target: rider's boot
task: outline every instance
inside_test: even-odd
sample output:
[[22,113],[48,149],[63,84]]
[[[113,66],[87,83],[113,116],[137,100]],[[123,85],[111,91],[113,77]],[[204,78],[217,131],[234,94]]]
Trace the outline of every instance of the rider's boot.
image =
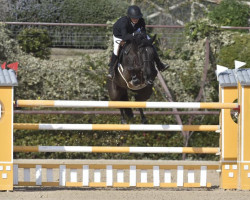
[[157,52],[155,48],[154,47],[154,52],[155,56],[154,54],[154,60],[156,64],[158,70],[162,72],[169,68],[170,67],[167,63],[166,65],[161,62]]
[[109,68],[109,72],[107,76],[110,80],[111,79],[114,77],[114,70],[115,66],[118,56],[116,56],[113,52],[110,60],[110,63],[108,64]]

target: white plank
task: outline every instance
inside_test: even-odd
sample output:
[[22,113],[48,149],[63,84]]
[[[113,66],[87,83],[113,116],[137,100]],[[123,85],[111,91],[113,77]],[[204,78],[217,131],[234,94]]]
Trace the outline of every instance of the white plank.
[[99,183],[101,182],[101,170],[94,170],[94,182]]
[[147,183],[147,170],[141,170],[141,183]]
[[113,184],[113,172],[112,165],[107,165],[106,172],[106,185],[108,186],[112,186]]
[[201,166],[200,179],[200,186],[202,187],[206,187],[207,183],[207,166]]
[[30,169],[28,168],[24,168],[24,182],[30,182]]
[[164,183],[171,183],[171,170],[164,170]]
[[183,180],[184,172],[184,167],[182,166],[178,166],[177,169],[177,186],[182,186],[184,185],[183,181],[184,182]]
[[53,182],[53,169],[48,168],[46,173],[47,181],[48,182]]
[[70,169],[70,182],[77,182],[77,169]]
[[159,166],[153,166],[153,183],[155,187],[161,186],[160,185],[160,173]]
[[83,179],[82,177],[83,182],[83,186],[89,186],[89,166],[87,165],[83,165]]
[[195,181],[194,170],[188,170],[188,183],[194,183]]
[[66,165],[60,165],[59,170],[59,185],[62,186],[66,186]]
[[36,165],[36,185],[42,185],[42,166],[40,165]]
[[123,183],[124,181],[124,170],[117,170],[117,182],[119,183]]
[[136,166],[130,166],[130,186],[136,186]]

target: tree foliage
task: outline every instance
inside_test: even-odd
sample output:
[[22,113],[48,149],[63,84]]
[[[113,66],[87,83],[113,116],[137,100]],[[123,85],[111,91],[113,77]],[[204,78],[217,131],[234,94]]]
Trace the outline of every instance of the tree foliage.
[[248,34],[240,34],[242,35],[235,34],[233,37],[233,43],[223,47],[219,53],[218,54],[218,64],[225,66],[229,68],[234,68],[234,61],[237,60],[246,62],[248,67],[250,64],[250,35]]
[[90,1],[74,0],[75,1],[69,0],[65,0],[62,5],[61,10],[61,15],[59,20],[60,22],[71,23],[90,23],[105,24],[107,21],[126,15],[126,10],[128,5],[125,1],[119,0],[115,1],[111,0],[94,0]]
[[212,22],[216,23],[220,25],[227,26],[234,26],[243,27],[248,26],[248,20],[250,16],[250,10],[249,6],[247,6],[239,1],[235,0],[223,0],[218,6],[214,7],[214,9],[208,15]]
[[61,13],[61,9],[62,1],[57,1],[45,0],[41,1],[35,0],[13,0],[11,6],[12,4],[12,8],[10,11],[10,16],[6,19],[10,21],[31,22],[57,22],[60,17]]
[[94,0],[90,1],[74,0],[61,0],[57,1],[45,0],[41,1],[35,0],[16,0],[12,2],[12,6],[10,20],[26,22],[51,22],[74,23],[105,23],[108,21],[126,14],[126,11],[128,4],[126,1],[119,0],[115,1],[111,0]]
[[[12,5],[11,13],[8,21],[33,22],[65,23],[101,24],[105,24],[109,21],[112,21],[126,14],[126,10],[128,6],[128,2],[120,0],[116,1],[110,0],[95,0],[91,1],[73,0],[55,1],[47,0],[43,1],[33,0],[17,0]],[[80,47],[85,46],[93,48],[101,48],[106,47],[106,42],[104,38],[107,34],[111,35],[113,29],[104,27],[76,27],[62,26],[58,27],[54,26],[43,26],[43,28],[48,30],[53,40],[54,46]],[[11,29],[15,32],[22,30],[23,26],[12,26]]]

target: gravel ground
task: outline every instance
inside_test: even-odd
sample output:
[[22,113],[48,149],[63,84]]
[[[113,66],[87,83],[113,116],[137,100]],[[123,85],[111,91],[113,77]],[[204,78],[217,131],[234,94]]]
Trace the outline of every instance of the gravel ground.
[[[214,200],[250,200],[250,191],[224,190],[219,188],[219,175],[216,171],[208,170],[207,179],[212,184],[212,188],[97,188],[69,187],[19,187],[14,187],[14,192],[0,192],[0,200],[32,200],[36,199],[57,200],[75,200],[81,199],[88,200],[108,200],[113,199],[118,200],[122,199],[135,200],[152,200],[150,199],[164,200],[168,199],[175,200],[193,200],[200,199],[205,200],[209,199]],[[56,163],[61,164],[71,163],[78,164],[76,163],[101,164],[108,163],[113,164],[117,163],[122,164],[129,162],[131,164],[137,163],[138,164],[153,163],[164,164],[167,162],[168,164],[189,165],[193,165],[197,163],[212,164],[217,163],[212,161],[200,161],[202,162],[194,161],[155,161],[111,160],[41,160],[29,159],[31,160],[15,160],[14,164],[31,163],[47,163],[52,164]],[[20,180],[22,180],[23,173],[19,172]],[[58,177],[53,177],[58,181]],[[58,174],[55,170],[55,175]],[[124,176],[126,180],[128,177]],[[152,180],[152,177],[148,178]],[[174,180],[177,177],[173,177]],[[198,178],[199,174],[197,174]]]
[[81,199],[88,200],[111,200],[109,199],[121,200],[125,199],[132,200],[139,200],[137,199],[146,200],[156,199],[159,200],[165,200],[169,199],[174,200],[194,200],[198,199],[207,200],[244,200],[250,200],[250,191],[235,191],[223,190],[218,188],[206,189],[100,189],[92,188],[94,189],[72,188],[63,189],[57,188],[47,188],[23,187],[19,187],[14,190],[14,192],[0,192],[0,200],[34,200],[38,199],[55,200],[75,200]]

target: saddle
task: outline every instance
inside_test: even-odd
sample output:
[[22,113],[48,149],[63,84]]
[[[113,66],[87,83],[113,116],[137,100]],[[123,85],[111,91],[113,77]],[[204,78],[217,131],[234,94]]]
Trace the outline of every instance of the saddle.
[[122,59],[122,57],[124,53],[127,54],[128,54],[131,48],[130,46],[126,45],[126,41],[121,41],[119,46],[118,53],[118,63],[120,63]]
[[124,53],[127,54],[128,54],[131,48],[131,46],[127,45],[126,46],[126,41],[121,41],[119,45],[118,52],[117,58],[118,56],[118,58],[115,63],[113,67],[114,71],[115,74],[116,72],[117,67],[118,69],[118,64],[121,63],[122,57]]

